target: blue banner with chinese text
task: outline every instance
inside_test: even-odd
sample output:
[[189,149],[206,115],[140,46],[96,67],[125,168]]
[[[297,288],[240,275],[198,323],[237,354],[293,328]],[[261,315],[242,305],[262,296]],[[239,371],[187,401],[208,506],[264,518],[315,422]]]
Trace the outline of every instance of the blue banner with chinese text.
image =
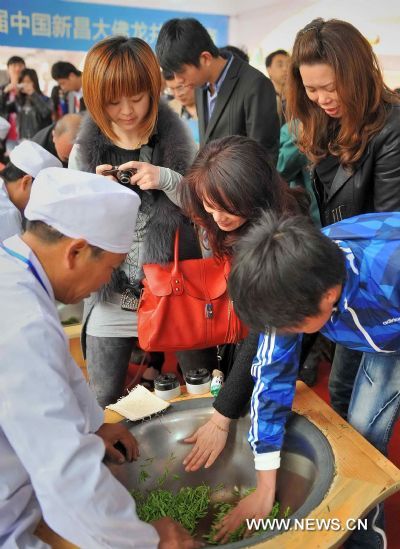
[[227,45],[228,25],[228,16],[199,14],[111,5],[74,2],[58,0],[0,0],[0,45],[7,46],[86,51],[96,42],[110,35],[118,34],[141,37],[154,48],[160,28],[165,21],[175,17],[195,17],[208,29],[217,46]]

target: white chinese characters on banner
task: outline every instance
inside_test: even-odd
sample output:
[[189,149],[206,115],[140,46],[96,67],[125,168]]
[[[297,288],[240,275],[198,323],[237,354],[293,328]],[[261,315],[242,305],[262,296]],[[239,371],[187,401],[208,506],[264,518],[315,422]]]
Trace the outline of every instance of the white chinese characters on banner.
[[0,10],[0,33],[7,34],[8,34],[8,14],[7,10],[2,10],[4,9]]
[[[148,24],[143,21],[129,21],[122,19],[116,19],[105,21],[102,16],[96,21],[84,16],[75,16],[34,12],[27,14],[20,9],[14,13],[5,9],[0,9],[0,34],[8,35],[15,28],[19,37],[29,33],[33,37],[40,37],[60,39],[97,41],[112,35],[121,35],[138,37],[148,42],[151,46],[155,45],[162,23],[157,23]],[[207,28],[213,40],[217,43],[217,28]]]
[[52,33],[51,17],[50,14],[40,13],[32,13],[31,18],[31,28],[32,36],[38,36],[51,37]]
[[92,26],[98,31],[92,37],[93,40],[100,40],[110,35],[111,33],[107,31],[107,28],[111,28],[111,25],[104,22],[103,18],[100,18],[97,23],[93,23]]
[[14,27],[18,29],[18,35],[22,35],[24,31],[24,29],[29,29],[30,27],[30,17],[26,15],[23,15],[22,11],[18,10],[17,14],[12,14],[10,17],[10,27],[14,28]]
[[121,20],[114,20],[111,30],[113,35],[118,35],[129,36],[129,32],[130,26],[128,22],[129,21]]
[[52,36],[55,38],[71,38],[71,16],[66,16],[54,15],[52,19]]
[[91,40],[91,33],[90,18],[86,17],[74,17],[74,22],[73,35],[74,39],[78,39]]

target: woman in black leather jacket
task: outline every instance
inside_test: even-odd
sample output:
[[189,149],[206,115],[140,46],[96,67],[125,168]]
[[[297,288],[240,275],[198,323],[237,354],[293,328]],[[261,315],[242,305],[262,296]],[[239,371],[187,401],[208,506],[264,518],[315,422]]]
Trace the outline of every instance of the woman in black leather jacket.
[[[301,129],[298,136],[299,147],[313,163],[313,180],[323,226],[363,213],[400,210],[400,99],[384,83],[377,59],[368,40],[354,27],[345,21],[315,19],[297,34],[293,50],[289,72],[287,94],[287,115],[292,126],[299,119]],[[332,407],[346,419],[352,391],[362,354],[337,345],[329,382]],[[382,541],[379,536],[368,531],[371,544],[367,547],[381,546]],[[349,548],[353,542],[358,548],[365,545],[358,532],[356,540],[352,535]],[[372,522],[378,523],[376,514]]]
[[400,101],[398,96],[385,86],[377,60],[368,41],[351,25],[343,21],[318,19],[313,21],[297,34],[293,50],[287,92],[287,108],[290,121],[300,120],[302,129],[298,139],[299,148],[312,160],[314,171],[314,180],[323,226],[357,214],[380,211],[395,211],[400,209],[400,161]]
[[52,113],[50,99],[41,92],[36,71],[33,69],[25,68],[21,73],[18,86],[19,90],[15,102],[15,109],[17,113],[17,122],[20,139],[31,139],[38,131],[52,123],[51,115]]

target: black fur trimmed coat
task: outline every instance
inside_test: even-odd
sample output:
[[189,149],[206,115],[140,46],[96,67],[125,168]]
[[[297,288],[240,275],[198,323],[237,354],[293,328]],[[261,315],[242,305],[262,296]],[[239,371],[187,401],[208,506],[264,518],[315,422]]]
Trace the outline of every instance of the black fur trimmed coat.
[[[147,229],[143,242],[141,254],[144,263],[167,263],[173,259],[173,244],[176,228],[180,227],[180,238],[179,255],[180,259],[201,258],[201,251],[195,231],[189,221],[177,206],[173,203],[162,190],[139,191],[138,194],[151,192],[155,199]],[[157,126],[157,131],[151,141],[154,146],[152,154],[152,164],[168,168],[183,175],[190,166],[194,158],[196,150],[192,139],[188,130],[175,112],[171,110],[167,104],[161,101],[159,107]],[[79,146],[78,159],[80,164],[90,171],[94,173],[97,166],[104,163],[104,157],[109,149],[115,147],[102,133],[88,113],[84,119],[76,142]],[[82,337],[82,345],[85,354],[85,326],[90,313],[96,302],[105,300],[110,291],[118,291],[118,272],[109,284],[85,302]]]
[[[157,133],[153,138],[155,142],[151,164],[168,168],[183,175],[190,166],[194,158],[196,152],[194,143],[187,128],[175,112],[173,112],[165,102],[160,101],[157,125]],[[139,197],[142,192],[149,192],[156,195],[156,199],[144,242],[143,263],[166,263],[172,259],[172,243],[177,228],[181,225],[187,226],[187,219],[183,215],[179,207],[172,203],[164,192],[159,190],[143,191],[138,190]],[[89,114],[86,114],[76,142],[79,146],[79,157],[83,165],[89,167],[89,171],[95,173],[96,166],[103,164],[103,160],[106,150],[115,146],[104,136]],[[181,241],[185,240],[186,229],[181,236]],[[186,247],[182,241],[183,253]]]

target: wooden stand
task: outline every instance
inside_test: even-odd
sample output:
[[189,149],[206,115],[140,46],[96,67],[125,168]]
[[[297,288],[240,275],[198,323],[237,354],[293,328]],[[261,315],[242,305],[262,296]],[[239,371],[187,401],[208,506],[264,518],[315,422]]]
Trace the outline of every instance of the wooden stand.
[[[327,438],[332,448],[335,458],[336,474],[331,487],[322,503],[310,513],[308,519],[315,519],[314,523],[310,521],[308,531],[292,531],[284,532],[268,541],[261,542],[254,546],[258,548],[275,549],[322,549],[338,547],[349,534],[346,528],[346,520],[356,519],[364,515],[378,503],[400,489],[400,470],[370,444],[310,389],[303,382],[297,382],[297,389],[293,409],[314,423]],[[76,547],[58,536],[42,522],[36,534],[56,549],[72,549]],[[316,521],[317,520],[339,519],[342,529],[318,529]],[[112,423],[121,421],[122,417],[115,412],[106,410],[105,415],[106,421]],[[174,401],[178,401],[183,397],[179,397]],[[185,398],[200,398],[189,396]],[[316,528],[312,532],[310,528]]]

